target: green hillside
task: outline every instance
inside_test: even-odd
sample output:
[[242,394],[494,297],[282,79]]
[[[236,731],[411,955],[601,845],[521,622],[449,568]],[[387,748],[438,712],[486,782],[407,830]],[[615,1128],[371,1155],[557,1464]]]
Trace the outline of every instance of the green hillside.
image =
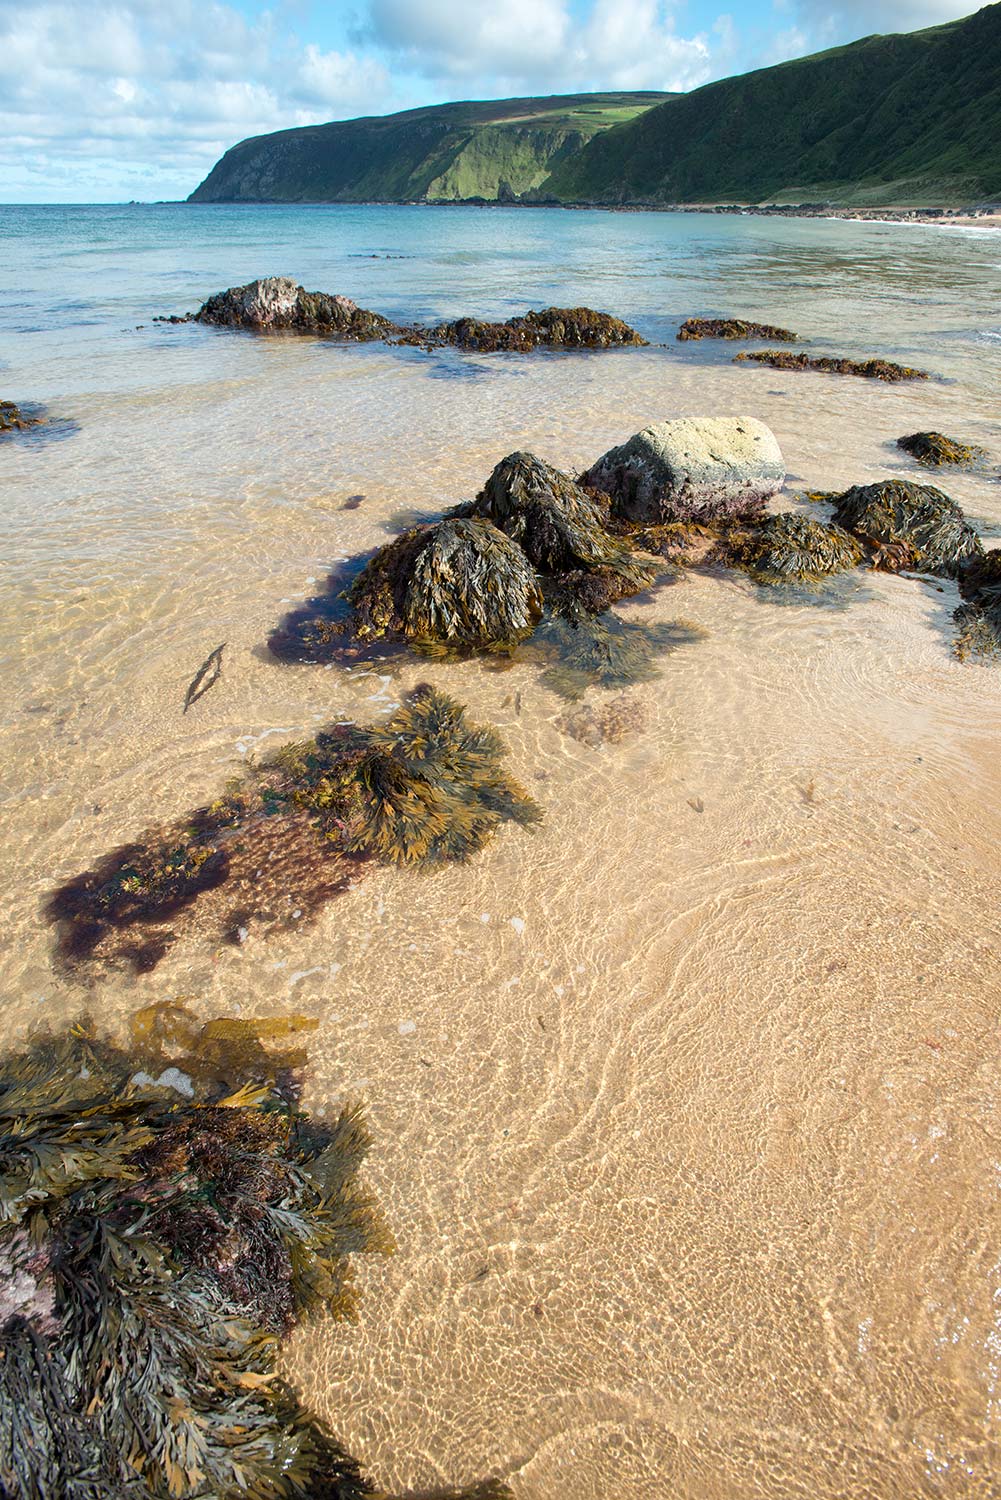
[[609,204],[812,202],[913,206],[959,204],[1001,198],[1001,3],[959,21],[910,34],[869,37],[851,45],[712,84],[673,98],[630,123],[612,129],[557,164],[535,197]]
[[191,202],[281,202],[450,201],[467,198],[506,199],[538,186],[562,161],[576,154],[597,133],[627,121],[672,96],[658,91],[577,95],[447,104],[395,114],[292,129],[246,140],[229,149],[190,197]]

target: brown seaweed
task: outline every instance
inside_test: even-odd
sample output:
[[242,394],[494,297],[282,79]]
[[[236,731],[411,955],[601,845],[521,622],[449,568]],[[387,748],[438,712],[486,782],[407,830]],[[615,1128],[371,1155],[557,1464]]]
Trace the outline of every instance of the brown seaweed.
[[896,446],[909,454],[925,467],[959,466],[970,467],[986,458],[986,452],[979,447],[961,443],[938,432],[931,431],[916,433],[897,439]]
[[222,653],[227,643],[223,642],[212,651],[195,674],[186,692],[182,714],[186,714],[189,708],[210,690],[219,679],[222,673]]
[[59,887],[48,899],[45,913],[58,927],[58,956],[65,965],[124,964],[141,973],[157,965],[183,926],[216,941],[244,941],[252,925],[271,932],[307,924],[332,897],[349,889],[362,875],[367,862],[432,865],[471,858],[508,820],[526,826],[540,818],[539,808],[504,770],[505,747],[493,730],[469,723],[460,704],[427,685],[417,688],[388,722],[370,728],[339,724],[306,742],[286,747],[230,785],[218,801],[164,828],[154,829]]
[[834,521],[872,549],[874,564],[897,571],[908,567],[952,577],[983,552],[979,537],[966,520],[961,508],[939,489],[906,480],[894,479],[848,489],[834,500]]
[[28,414],[11,401],[0,400],[0,434],[18,431],[25,431],[40,425],[43,420],[40,416]]
[[778,326],[737,319],[712,319],[693,317],[683,322],[677,335],[678,341],[691,341],[705,339],[756,339],[785,342],[795,342],[797,334]]
[[767,516],[759,525],[749,530],[734,550],[734,560],[761,582],[775,582],[816,580],[857,566],[863,559],[863,549],[855,537],[838,526],[827,525],[793,512]]
[[734,362],[754,362],[785,370],[806,370],[856,376],[892,383],[904,381],[929,379],[927,372],[894,363],[881,358],[872,358],[860,361],[838,356],[812,356],[781,350],[742,352],[735,356]]
[[[190,1500],[210,1494],[220,1499],[357,1500],[375,1493],[356,1465],[277,1373],[278,1335],[317,1312],[353,1314],[352,1257],[393,1247],[358,1173],[369,1143],[364,1124],[353,1106],[330,1124],[312,1120],[262,1072],[223,1096],[193,1070],[166,1069],[157,1083],[147,1070],[163,1060],[152,1045],[129,1052],[99,1038],[87,1024],[37,1039],[27,1050],[4,1059],[0,1086],[0,1493],[24,1500]],[[185,1014],[196,1054],[200,1043],[197,1022]]]

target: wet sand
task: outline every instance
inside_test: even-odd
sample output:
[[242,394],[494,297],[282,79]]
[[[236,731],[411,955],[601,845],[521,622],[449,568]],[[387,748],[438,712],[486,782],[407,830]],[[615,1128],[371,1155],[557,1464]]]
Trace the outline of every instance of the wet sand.
[[[1001,1473],[998,1053],[1001,673],[951,659],[953,585],[861,574],[821,594],[773,595],[734,575],[690,575],[621,613],[636,620],[692,620],[709,634],[665,660],[662,680],[625,693],[637,721],[619,742],[585,743],[565,731],[566,707],[528,666],[406,664],[397,675],[276,665],[261,645],[284,611],[314,592],[336,559],[379,544],[408,518],[472,494],[502,454],[523,446],[572,469],[656,416],[749,411],[774,426],[796,487],[829,490],[888,474],[920,474],[891,440],[930,426],[998,448],[989,392],[961,384],[905,388],[700,362],[667,367],[657,349],[599,360],[518,362],[505,373],[441,378],[433,363],[373,350],[343,355],[309,342],[221,343],[214,368],[196,347],[187,384],[78,396],[75,439],[3,454],[15,507],[31,495],[72,495],[71,522],[38,505],[5,601],[3,975],[6,1038],[92,1010],[113,1030],[139,1005],[182,995],[203,1016],[307,1014],[318,1018],[305,1103],[320,1112],[347,1096],[365,1099],[376,1144],[368,1174],[399,1244],[396,1256],[361,1266],[361,1322],[302,1329],[288,1350],[288,1370],[378,1482],[398,1490],[502,1476],[518,1500],[836,1500],[988,1500]],[[215,947],[182,936],[150,976],[112,974],[91,988],[56,970],[40,906],[54,885],[151,823],[209,799],[245,758],[342,716],[372,719],[429,676],[503,731],[517,773],[547,813],[536,832],[507,827],[473,863],[428,877],[379,869],[302,931]],[[1001,532],[1001,489],[991,473],[941,482],[992,539]],[[221,681],[182,717],[185,687],[219,640],[228,641]]]

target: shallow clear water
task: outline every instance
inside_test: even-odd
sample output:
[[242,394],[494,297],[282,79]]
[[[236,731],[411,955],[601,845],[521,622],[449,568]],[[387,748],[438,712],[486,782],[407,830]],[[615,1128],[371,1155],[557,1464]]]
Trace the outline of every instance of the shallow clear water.
[[[699,624],[707,637],[667,658],[661,680],[626,693],[633,730],[618,742],[585,743],[567,732],[567,710],[532,670],[410,664],[395,675],[278,665],[261,646],[286,610],[316,591],[333,562],[382,542],[407,519],[472,495],[500,457],[521,446],[576,469],[653,418],[748,413],[774,427],[795,487],[826,490],[914,469],[893,439],[929,426],[986,446],[1001,463],[1001,237],[992,231],[733,217],[398,208],[1,209],[0,397],[48,404],[51,426],[1,443],[3,973],[6,1036],[89,1009],[111,1026],[141,1003],[182,994],[206,1015],[306,1012],[319,1018],[307,1101],[319,1110],[346,1094],[365,1097],[377,1143],[370,1175],[400,1243],[395,1259],[365,1266],[360,1326],[317,1326],[296,1337],[289,1368],[380,1482],[400,1489],[501,1474],[519,1499],[992,1496],[1001,1457],[998,1063],[998,744],[1001,672],[951,659],[953,587],[871,574],[819,595],[766,593],[734,575],[690,575],[624,616]],[[504,731],[513,766],[547,811],[536,833],[509,828],[472,864],[427,878],[379,870],[307,929],[231,947],[183,938],[150,976],[112,975],[91,989],[54,969],[44,896],[108,849],[212,796],[246,756],[340,717],[375,718],[430,676]],[[279,272],[405,320],[583,302],[625,316],[652,347],[586,357],[465,356],[248,336],[151,323],[229,284]],[[732,346],[676,344],[677,321],[692,313],[752,316],[796,328],[825,352],[896,357],[943,378],[906,387],[732,365]],[[939,480],[990,538],[1001,534],[997,468]],[[180,708],[195,668],[225,639],[224,677],[186,716]]]

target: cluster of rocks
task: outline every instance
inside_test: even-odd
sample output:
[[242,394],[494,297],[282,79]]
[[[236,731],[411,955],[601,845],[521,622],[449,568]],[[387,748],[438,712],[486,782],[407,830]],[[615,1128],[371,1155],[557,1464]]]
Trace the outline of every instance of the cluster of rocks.
[[536,348],[587,349],[645,345],[646,341],[631,327],[613,315],[586,308],[550,308],[526,313],[503,322],[490,322],[468,317],[430,327],[396,324],[382,315],[359,307],[348,297],[308,291],[289,277],[270,277],[221,292],[210,297],[195,314],[161,320],[172,322],[191,321],[258,332],[294,332],[354,341],[382,341],[430,348],[450,346],[484,352],[528,352]]

